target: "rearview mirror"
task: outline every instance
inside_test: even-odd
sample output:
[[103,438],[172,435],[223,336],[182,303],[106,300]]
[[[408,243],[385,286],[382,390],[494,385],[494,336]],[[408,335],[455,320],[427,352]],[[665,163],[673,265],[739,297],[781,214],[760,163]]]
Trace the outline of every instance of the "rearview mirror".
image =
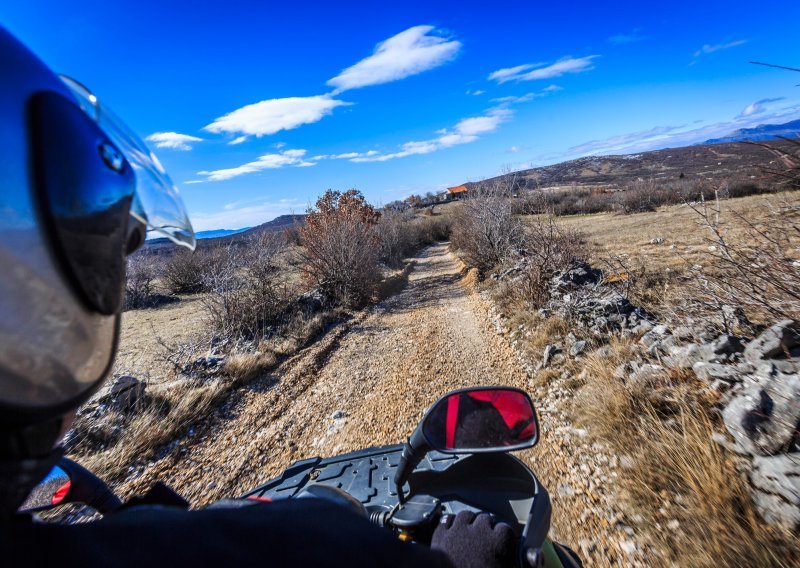
[[508,387],[482,387],[453,391],[437,401],[422,421],[422,433],[432,448],[444,453],[472,453],[517,450],[532,447],[538,440],[538,424],[534,407],[529,395],[521,390]]
[[37,485],[31,492],[26,500],[19,509],[19,512],[25,512],[29,513],[49,509],[66,502],[66,499],[72,487],[72,481],[68,473],[56,464],[42,482]]

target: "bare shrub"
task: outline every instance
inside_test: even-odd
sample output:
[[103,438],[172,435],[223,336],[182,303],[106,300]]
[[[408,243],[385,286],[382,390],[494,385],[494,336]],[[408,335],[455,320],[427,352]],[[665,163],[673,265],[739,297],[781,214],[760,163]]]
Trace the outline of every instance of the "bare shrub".
[[265,336],[285,311],[292,298],[293,290],[285,281],[277,262],[278,256],[285,248],[285,241],[282,235],[275,233],[265,233],[252,239],[245,247],[221,249],[211,271],[205,276],[204,287],[209,291],[203,302],[208,312],[211,329],[219,336],[233,339],[244,338],[257,338]]
[[380,237],[380,243],[379,254],[382,261],[393,267],[401,266],[403,259],[416,249],[417,243],[412,232],[409,228],[415,221],[416,216],[412,210],[403,210],[387,209],[382,214],[377,224],[377,230]]
[[304,224],[299,230],[301,246],[301,269],[307,282],[316,288],[332,302],[349,306],[359,305],[369,298],[380,277],[378,264],[380,240],[375,230],[379,215],[358,190],[352,189],[343,193],[329,190],[318,200],[315,207],[309,210]]
[[771,204],[771,213],[767,219],[757,222],[735,211],[729,212],[734,225],[744,232],[738,236],[729,236],[730,229],[722,220],[720,203],[718,199],[711,203],[703,202],[694,208],[702,226],[706,229],[710,260],[707,267],[700,266],[694,269],[696,300],[707,307],[720,310],[725,328],[732,327],[721,307],[725,305],[740,307],[754,319],[800,318],[800,205],[784,202]]
[[446,240],[450,233],[450,216],[432,214],[419,217],[410,209],[385,209],[376,226],[380,240],[380,246],[379,253],[381,261],[391,267],[398,267],[403,265],[403,259],[414,254],[423,246]]
[[525,228],[523,246],[524,260],[520,274],[510,282],[505,293],[508,302],[518,308],[523,309],[539,308],[549,301],[551,282],[554,275],[568,268],[575,260],[586,258],[583,236],[576,231],[564,228],[558,225],[553,216],[549,215],[536,220]]
[[124,309],[139,309],[150,306],[154,303],[155,295],[155,281],[157,274],[156,262],[151,256],[140,254],[128,258],[127,262],[124,307]]
[[168,257],[164,263],[161,276],[165,287],[171,294],[189,294],[201,292],[204,288],[206,275],[211,271],[215,270],[215,265],[219,260],[219,250],[207,250],[199,249],[193,252],[181,248]]
[[477,186],[471,190],[454,214],[451,236],[451,245],[460,255],[467,265],[477,268],[482,275],[510,258],[522,241],[523,233],[522,223],[514,216],[514,210],[508,188],[500,185]]

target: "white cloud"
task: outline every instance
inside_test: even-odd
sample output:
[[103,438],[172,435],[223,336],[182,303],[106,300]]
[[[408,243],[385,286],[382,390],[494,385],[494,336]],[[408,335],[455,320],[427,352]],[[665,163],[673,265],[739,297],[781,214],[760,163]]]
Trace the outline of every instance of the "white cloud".
[[698,57],[716,52],[722,50],[731,48],[745,44],[748,40],[740,39],[742,40],[737,40],[726,43],[716,44],[705,44],[698,50],[694,53],[694,57]]
[[273,219],[280,215],[302,212],[306,209],[306,204],[296,199],[285,199],[277,201],[267,201],[261,200],[232,202],[227,204],[211,213],[202,213],[192,212],[190,216],[194,227],[196,231],[220,229],[235,229],[256,226]]
[[485,91],[483,90],[467,90],[466,93],[468,95],[479,96],[485,94]]
[[381,162],[410,156],[427,154],[451,147],[476,141],[481,135],[495,131],[500,124],[510,119],[513,114],[512,110],[501,105],[487,110],[483,115],[462,119],[451,129],[437,131],[438,137],[426,140],[405,142],[396,152],[382,153],[374,151],[359,154],[349,159],[354,163],[375,162]]
[[661,126],[642,131],[615,136],[601,140],[596,140],[575,146],[556,158],[585,155],[618,154],[646,151],[670,147],[681,147],[703,142],[709,139],[725,137],[738,129],[751,128],[760,124],[778,124],[800,118],[800,104],[795,103],[764,114],[758,113],[747,116],[740,115],[734,119],[727,121],[722,121],[697,127],[673,126]]
[[352,89],[391,82],[411,76],[439,66],[453,59],[461,47],[461,42],[434,34],[441,33],[432,26],[423,25],[410,28],[378,44],[372,55],[347,68],[326,83],[335,88],[337,93]]
[[785,99],[785,97],[779,97],[777,98],[768,98],[759,100],[752,103],[746,106],[742,111],[739,116],[744,117],[762,113],[766,111],[766,105],[775,102],[781,101]]
[[237,167],[210,171],[199,171],[198,175],[205,176],[207,181],[225,181],[243,175],[269,169],[277,169],[289,166],[300,167],[306,167],[315,165],[315,162],[304,159],[306,152],[303,148],[283,151],[279,153],[266,154],[261,156],[256,160]]
[[332,98],[330,94],[306,97],[294,97],[270,99],[242,107],[216,119],[204,128],[208,132],[241,135],[232,142],[239,143],[243,141],[242,137],[251,136],[259,137],[273,134],[282,130],[290,130],[305,124],[315,123],[331,113],[336,107],[352,104],[347,102]]
[[641,34],[641,28],[635,28],[632,32],[628,33],[619,34],[609,37],[608,40],[610,43],[620,45],[625,44],[636,43],[647,38]]
[[579,58],[564,57],[551,64],[539,63],[525,64],[509,68],[500,69],[491,73],[487,78],[501,83],[512,81],[521,81],[538,80],[559,77],[565,75],[585,72],[594,69],[593,60],[599,57],[599,55],[591,55]]
[[511,146],[511,147],[507,149],[507,153],[519,153],[521,150],[521,148],[517,146]]
[[203,141],[203,139],[198,137],[174,132],[157,132],[147,136],[146,140],[154,143],[157,148],[168,148],[178,150],[187,151],[192,149],[191,143]]
[[529,102],[535,98],[545,97],[559,91],[564,89],[556,84],[552,84],[536,92],[530,92],[520,96],[507,96],[491,99],[491,102],[499,103],[505,105]]
[[242,143],[246,141],[247,140],[247,136],[242,136],[236,137],[236,138],[228,142],[228,145],[237,145]]

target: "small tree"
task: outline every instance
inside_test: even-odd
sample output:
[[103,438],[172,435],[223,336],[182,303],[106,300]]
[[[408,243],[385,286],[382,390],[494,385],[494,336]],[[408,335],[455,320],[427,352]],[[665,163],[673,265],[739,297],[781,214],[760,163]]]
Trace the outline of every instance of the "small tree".
[[380,216],[358,190],[352,189],[343,193],[329,189],[309,211],[304,224],[299,230],[301,249],[302,269],[306,280],[333,302],[351,306],[360,304],[370,296],[380,276],[378,265],[380,241],[374,228]]

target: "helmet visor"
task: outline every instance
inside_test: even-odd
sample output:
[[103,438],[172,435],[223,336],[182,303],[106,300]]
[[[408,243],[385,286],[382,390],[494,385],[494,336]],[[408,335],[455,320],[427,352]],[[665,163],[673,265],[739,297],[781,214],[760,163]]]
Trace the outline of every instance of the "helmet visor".
[[131,208],[131,215],[145,224],[149,229],[166,237],[175,243],[193,250],[196,245],[195,235],[187,212],[176,187],[157,158],[140,138],[129,129],[127,125],[97,99],[86,87],[73,79],[62,75],[61,78],[76,98],[81,107],[100,127],[123,154],[134,170],[136,177],[136,195]]

